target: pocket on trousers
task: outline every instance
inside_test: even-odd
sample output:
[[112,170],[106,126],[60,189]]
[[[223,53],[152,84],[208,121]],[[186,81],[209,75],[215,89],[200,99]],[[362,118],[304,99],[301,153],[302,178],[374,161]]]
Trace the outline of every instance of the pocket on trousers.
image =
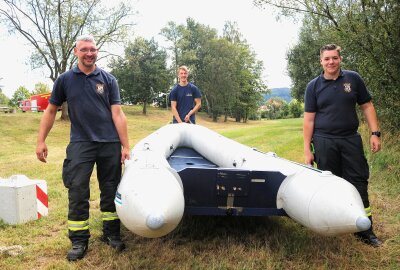
[[70,166],[71,160],[65,159],[64,158],[63,167],[62,175],[64,186],[67,188],[69,188],[71,183],[70,174]]

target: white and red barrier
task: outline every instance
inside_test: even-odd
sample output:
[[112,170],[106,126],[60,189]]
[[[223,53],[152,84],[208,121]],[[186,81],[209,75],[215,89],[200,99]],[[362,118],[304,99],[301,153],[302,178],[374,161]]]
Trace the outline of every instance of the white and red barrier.
[[43,216],[47,216],[48,214],[48,198],[47,185],[45,181],[43,180],[32,180],[36,182],[36,189],[37,207],[37,211],[38,219],[42,217]]

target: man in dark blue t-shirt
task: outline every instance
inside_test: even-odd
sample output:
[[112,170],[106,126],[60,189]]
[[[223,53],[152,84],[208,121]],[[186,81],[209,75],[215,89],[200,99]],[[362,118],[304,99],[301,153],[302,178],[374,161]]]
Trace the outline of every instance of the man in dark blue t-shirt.
[[[380,135],[376,113],[369,94],[364,82],[358,73],[340,68],[342,59],[340,47],[332,44],[320,48],[320,62],[323,68],[323,73],[308,83],[305,94],[304,123],[304,143],[305,163],[311,165],[315,161],[319,169],[330,171],[334,174],[345,179],[354,185],[362,198],[366,213],[372,222],[371,208],[368,198],[368,188],[369,168],[364,154],[361,136],[357,131],[359,123],[356,111],[356,103],[360,106],[371,130],[370,146],[373,153],[380,151]],[[372,225],[369,230],[357,233],[357,238],[364,242],[373,246],[378,246],[383,243],[373,234]],[[314,154],[310,148],[312,142]]]
[[173,123],[183,123],[181,122],[191,123],[195,124],[195,113],[200,109],[201,105],[201,93],[199,89],[193,84],[188,82],[189,71],[186,66],[181,66],[178,70],[179,83],[174,86],[170,93],[171,107],[173,115]]
[[81,36],[77,38],[74,54],[78,59],[78,65],[72,69],[64,73],[55,81],[49,104],[42,117],[37,142],[36,154],[39,161],[46,162],[48,151],[45,140],[54,123],[58,107],[68,101],[68,110],[71,123],[70,142],[66,151],[67,156],[64,161],[62,175],[64,184],[68,191],[69,206],[68,217],[68,231],[72,246],[67,255],[67,260],[72,261],[82,259],[88,250],[89,228],[89,217],[90,179],[95,163],[97,167],[97,175],[101,193],[100,198],[100,209],[102,213],[103,229],[102,241],[119,251],[123,250],[125,246],[120,237],[120,221],[117,215],[114,202],[115,194],[121,178],[122,167],[121,163],[130,158],[126,117],[122,110],[119,89],[116,79],[112,75],[101,69],[95,64],[97,57],[98,50],[92,36]]

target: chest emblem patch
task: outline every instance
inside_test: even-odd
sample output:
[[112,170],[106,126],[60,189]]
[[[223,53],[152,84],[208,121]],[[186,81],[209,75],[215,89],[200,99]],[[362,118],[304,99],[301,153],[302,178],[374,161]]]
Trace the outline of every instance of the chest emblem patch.
[[343,84],[344,88],[344,91],[348,93],[352,92],[351,91],[351,83],[345,83]]
[[104,92],[104,84],[96,84],[96,92],[99,94],[103,94]]

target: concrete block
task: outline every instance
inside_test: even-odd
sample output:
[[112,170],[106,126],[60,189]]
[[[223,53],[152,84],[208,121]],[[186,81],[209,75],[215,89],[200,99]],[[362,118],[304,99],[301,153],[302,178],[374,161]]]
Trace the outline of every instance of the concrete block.
[[9,224],[18,224],[37,219],[48,215],[48,205],[47,184],[45,180],[31,180],[23,175],[14,175],[7,179],[0,178],[0,219]]
[[28,221],[37,219],[36,187],[35,183],[20,182],[8,179],[0,179],[0,218],[6,223],[14,225],[24,223]]

